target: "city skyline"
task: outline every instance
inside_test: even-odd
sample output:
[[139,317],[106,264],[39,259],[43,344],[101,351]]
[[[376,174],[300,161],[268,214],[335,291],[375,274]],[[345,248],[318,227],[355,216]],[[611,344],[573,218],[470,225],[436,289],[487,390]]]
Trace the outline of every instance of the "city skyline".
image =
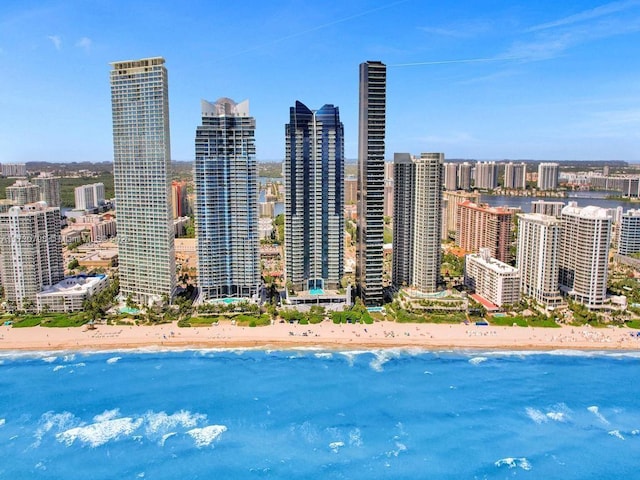
[[[105,75],[112,60],[164,56],[172,73],[169,95],[174,160],[193,160],[192,125],[199,123],[199,100],[212,95],[250,99],[257,124],[256,153],[258,161],[283,160],[282,126],[287,120],[287,109],[298,97],[315,106],[329,98],[340,107],[345,130],[345,158],[357,158],[358,63],[376,58],[388,65],[388,122],[386,160],[399,151],[445,151],[448,158],[567,160],[617,159],[638,162],[640,155],[640,94],[635,67],[627,60],[638,55],[640,31],[640,1],[582,2],[578,5],[511,3],[505,6],[464,2],[454,6],[409,0],[384,2],[359,1],[318,5],[280,1],[266,5],[254,2],[220,5],[197,1],[187,9],[163,3],[152,9],[140,2],[92,2],[91,6],[74,0],[62,0],[44,5],[9,0],[0,7],[0,59],[3,63],[3,75],[0,79],[0,132],[0,163],[91,161],[112,161],[109,96],[105,94]],[[213,17],[227,20],[215,23],[218,34],[212,37],[196,26]],[[39,131],[39,142],[31,141],[35,117],[48,128]],[[306,61],[290,69],[290,59],[303,54]],[[425,111],[438,111],[437,117],[424,115]],[[143,26],[136,21],[143,15],[147,20]]]

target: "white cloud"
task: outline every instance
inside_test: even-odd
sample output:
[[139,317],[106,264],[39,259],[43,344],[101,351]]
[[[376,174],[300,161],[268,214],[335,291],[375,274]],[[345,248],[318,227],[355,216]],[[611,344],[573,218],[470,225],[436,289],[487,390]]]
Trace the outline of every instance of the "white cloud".
[[56,49],[56,50],[60,51],[62,47],[62,40],[60,36],[58,35],[51,35],[47,37],[52,43]]
[[532,27],[527,31],[531,32],[569,25],[597,18],[607,15],[623,11],[640,5],[640,0],[624,0],[609,3],[587,10],[553,21],[542,24]]
[[82,37],[81,39],[76,42],[75,46],[79,48],[81,48],[87,51],[91,49],[92,45],[92,41],[90,38],[86,37]]

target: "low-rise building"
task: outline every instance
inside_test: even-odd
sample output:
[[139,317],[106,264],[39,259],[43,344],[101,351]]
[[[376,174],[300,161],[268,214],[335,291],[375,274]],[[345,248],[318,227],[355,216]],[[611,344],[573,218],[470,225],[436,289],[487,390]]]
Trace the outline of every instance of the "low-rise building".
[[54,312],[73,312],[82,310],[85,300],[102,291],[109,285],[109,278],[105,275],[102,274],[98,275],[80,275],[69,277],[47,288],[36,295],[36,305],[39,312],[47,311]]
[[489,248],[481,248],[479,254],[470,254],[465,257],[465,285],[474,290],[476,294],[497,306],[500,306],[517,303],[520,299],[520,275],[518,269],[496,259],[491,257]]

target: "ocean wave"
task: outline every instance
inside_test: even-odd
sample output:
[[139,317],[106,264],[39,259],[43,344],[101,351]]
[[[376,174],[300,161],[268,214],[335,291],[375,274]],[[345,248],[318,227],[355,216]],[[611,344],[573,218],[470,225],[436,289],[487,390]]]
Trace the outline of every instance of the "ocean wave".
[[546,413],[536,408],[530,407],[526,407],[525,411],[528,417],[536,423],[539,424],[545,423],[551,420],[561,423],[565,423],[569,417],[570,410],[564,403],[554,405],[551,409],[548,409]]
[[469,360],[470,365],[471,364],[474,365],[478,365],[488,360],[488,358],[486,357],[474,357]]
[[527,471],[533,469],[531,464],[526,457],[515,458],[511,457],[507,457],[494,462],[495,466],[499,468],[505,466],[510,469],[518,467],[522,469]]
[[340,441],[335,441],[337,442],[332,442],[329,444],[329,448],[331,449],[333,453],[338,453],[339,449],[345,445],[344,442]]
[[115,356],[117,357],[112,357],[106,360],[106,363],[109,364],[114,364],[118,362],[122,357]]
[[6,422],[7,421],[3,418],[0,418],[0,427],[4,426]]
[[66,362],[71,362],[75,361],[76,357],[77,356],[73,353],[68,354],[63,356],[63,361]]
[[44,435],[54,429],[59,432],[70,428],[80,423],[79,419],[69,412],[65,411],[61,413],[57,413],[50,411],[42,415],[39,421],[39,425],[34,434],[36,441],[34,444],[35,448],[39,445]]
[[227,431],[227,427],[223,425],[212,425],[201,428],[195,428],[186,432],[188,434],[193,438],[195,442],[195,446],[199,448],[210,445],[217,439],[226,431]]
[[93,417],[93,421],[99,423],[107,421],[112,420],[120,416],[120,411],[118,408],[110,410],[106,410],[101,414],[99,414]]
[[77,440],[94,448],[103,445],[109,441],[118,439],[122,437],[129,436],[141,426],[143,418],[134,419],[129,417],[124,417],[95,423],[85,426],[76,427],[56,434],[56,439],[62,443],[70,446]]
[[64,365],[58,365],[54,367],[53,370],[55,372],[66,368],[66,366]]
[[362,445],[361,433],[360,429],[356,428],[349,432],[349,444],[356,447],[361,447]]
[[148,437],[154,439],[159,435],[162,437],[167,433],[174,430],[178,427],[188,428],[192,428],[197,426],[199,422],[203,422],[207,419],[206,415],[198,413],[192,413],[186,410],[181,410],[170,415],[163,411],[158,413],[151,411],[147,412],[144,416],[145,424],[145,432]]
[[160,443],[159,441],[160,446],[164,446],[165,442],[171,437],[176,435],[178,433],[176,432],[171,432],[164,434],[161,438]]
[[48,357],[43,357],[42,360],[47,363],[52,363],[56,361],[57,359],[57,357],[55,356],[46,356]]
[[591,412],[604,424],[609,425],[610,423],[599,411],[599,407],[597,406],[591,406],[586,409]]
[[387,457],[398,457],[400,453],[406,451],[407,449],[406,445],[400,442],[396,441],[395,443],[396,449],[386,452]]
[[539,424],[544,423],[548,421],[548,417],[541,411],[537,409],[530,407],[526,407],[525,411],[526,411],[527,416],[536,423]]
[[314,354],[315,357],[321,359],[331,359],[333,358],[333,354],[330,352],[320,352]]
[[625,440],[624,436],[621,434],[619,430],[612,430],[606,433],[617,438],[621,440]]

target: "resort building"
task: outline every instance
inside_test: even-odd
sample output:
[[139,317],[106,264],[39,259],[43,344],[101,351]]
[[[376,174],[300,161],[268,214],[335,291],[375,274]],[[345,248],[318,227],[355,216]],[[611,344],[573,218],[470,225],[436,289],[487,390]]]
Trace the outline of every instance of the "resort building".
[[356,254],[356,279],[358,286],[358,294],[366,306],[380,306],[383,300],[383,239],[384,227],[383,216],[384,212],[385,148],[386,114],[386,65],[378,61],[368,61],[360,65],[359,96],[358,159],[359,190],[358,209],[358,242]]
[[120,293],[123,298],[130,296],[135,301],[144,305],[173,299],[176,287],[175,257],[169,173],[171,161],[167,70],[163,58],[155,57],[132,61],[114,62],[110,73],[113,126],[114,156],[114,180],[118,228]]
[[458,188],[461,190],[467,191],[471,189],[471,183],[473,166],[467,162],[458,165]]
[[558,188],[559,172],[559,163],[552,163],[544,162],[539,164],[538,169],[538,173],[537,188],[541,190],[554,190]]
[[457,223],[457,212],[459,204],[465,201],[469,201],[477,204],[480,199],[480,194],[475,192],[455,191],[443,191],[442,194],[444,203],[446,203],[446,219],[442,222],[447,225],[447,230],[450,231],[455,232]]
[[606,209],[593,206],[579,208],[575,202],[571,202],[562,211],[561,217],[562,229],[562,240],[560,245],[559,266],[559,281],[561,292],[590,309],[597,308],[603,305],[607,299],[608,258],[611,235],[611,218]]
[[477,162],[475,169],[475,189],[492,190],[498,187],[498,168],[496,162]]
[[26,180],[17,180],[13,185],[6,187],[6,198],[11,201],[15,205],[20,205],[20,206],[34,203],[40,201],[40,187]]
[[194,179],[196,195],[195,215],[198,261],[198,284],[201,291],[199,299],[206,300],[227,297],[239,297],[250,298],[257,294],[260,281],[258,214],[258,177],[255,144],[255,119],[249,115],[249,100],[237,103],[228,98],[220,98],[214,103],[202,101],[202,125],[197,127],[195,141],[195,156]]
[[49,207],[43,202],[9,208],[9,212],[0,214],[0,274],[9,310],[21,309],[32,310],[36,305],[36,295],[44,288],[60,281],[64,275],[62,248],[60,237],[60,213],[58,208]]
[[476,204],[467,200],[458,204],[457,211],[455,244],[467,252],[472,253],[478,253],[480,248],[484,247],[489,248],[492,257],[506,263],[511,262],[511,231],[513,223],[513,213],[510,209]]
[[561,223],[558,218],[537,213],[518,215],[518,230],[517,257],[516,266],[520,273],[520,289],[522,294],[533,299],[541,305],[552,308],[563,303],[559,288],[558,279],[559,268],[558,261],[560,252],[561,230]]
[[455,191],[458,187],[458,164],[449,162],[444,164],[444,190]]
[[284,166],[285,200],[285,260],[286,280],[297,291],[338,289],[344,272],[344,148],[343,125],[340,120],[338,107],[328,104],[314,112],[298,101],[290,110],[290,122],[286,126],[286,150]]
[[84,185],[74,188],[75,204],[75,210],[86,211],[92,211],[105,203],[105,188],[103,183],[93,183],[95,184]]
[[479,254],[470,254],[465,256],[464,279],[465,285],[474,291],[479,296],[498,307],[505,305],[512,305],[518,303],[520,299],[520,277],[518,269],[502,262],[491,257],[489,248],[481,248]]
[[526,189],[526,164],[524,163],[514,164],[513,162],[509,162],[504,165],[504,176],[503,185],[505,189]]
[[531,213],[537,213],[545,215],[553,216],[559,218],[564,207],[566,203],[562,202],[549,201],[541,200],[531,201]]
[[618,254],[628,256],[640,252],[640,210],[636,209],[630,209],[621,215],[621,219],[619,223]]
[[42,172],[39,176],[32,179],[32,182],[40,188],[40,196],[39,200],[46,202],[49,207],[61,207],[60,186],[60,182],[58,177],[52,176],[54,174]]
[[423,293],[432,293],[436,291],[440,280],[441,252],[440,239],[441,235],[443,166],[444,153],[424,153],[418,158],[406,153],[395,153],[394,158],[394,177],[395,187],[393,237],[392,280],[396,287],[408,287]]
[[36,295],[36,304],[38,312],[71,312],[82,311],[86,300],[106,289],[109,284],[109,279],[105,274],[98,275],[80,275],[68,277],[57,283],[47,288]]

